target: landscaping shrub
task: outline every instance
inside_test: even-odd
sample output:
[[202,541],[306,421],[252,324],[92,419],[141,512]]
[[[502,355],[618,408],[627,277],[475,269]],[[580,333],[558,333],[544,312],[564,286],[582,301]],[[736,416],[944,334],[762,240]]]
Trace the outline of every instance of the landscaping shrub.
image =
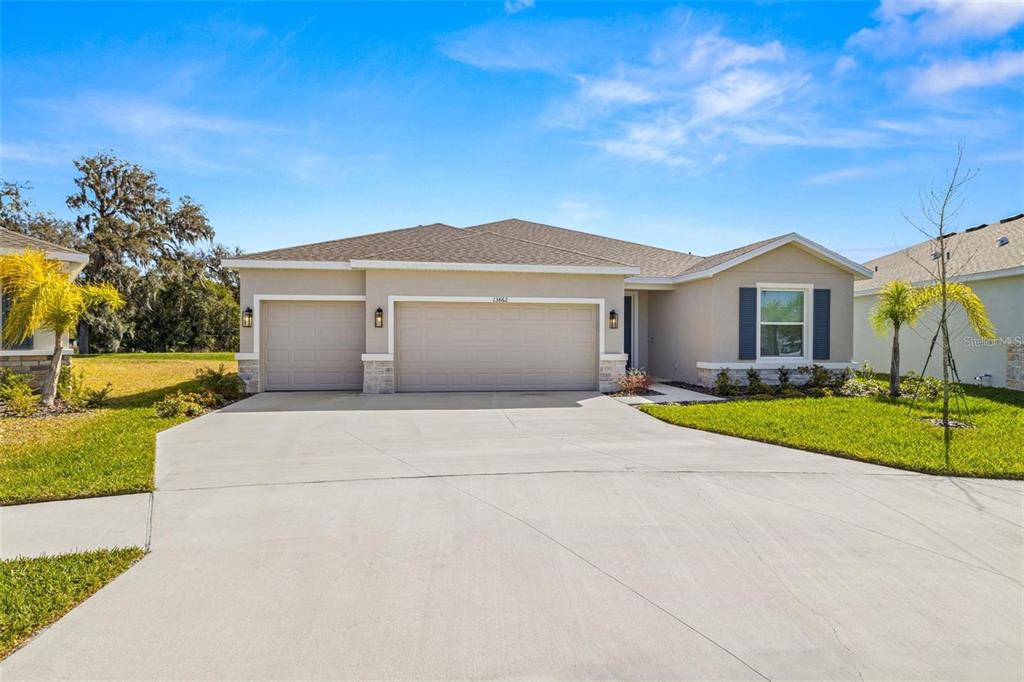
[[752,395],[772,395],[774,392],[772,388],[763,381],[759,371],[753,368],[747,369],[747,392]]
[[817,364],[812,364],[814,365],[801,367],[797,371],[808,376],[808,380],[805,385],[810,388],[824,388],[829,386],[833,380],[830,372],[824,367]]
[[718,395],[725,396],[733,396],[737,395],[739,391],[739,387],[736,382],[732,380],[728,370],[723,368],[716,374],[715,391]]
[[[916,394],[919,399],[930,400],[938,399],[942,394],[943,384],[940,379],[929,376],[922,376],[913,371],[909,371],[902,379],[900,390],[902,396],[910,397]],[[959,395],[962,391],[962,387],[958,384],[950,384],[950,395]]]
[[102,407],[108,400],[113,386],[109,381],[103,388],[90,388],[85,385],[84,371],[80,370],[76,373],[70,367],[64,366],[61,370],[58,380],[57,391],[58,398],[69,406],[77,409]]
[[196,370],[196,378],[200,388],[228,401],[239,399],[244,396],[244,386],[237,373],[227,371],[225,365],[221,364],[217,369],[205,368]]
[[179,390],[173,394],[168,395],[153,405],[158,417],[167,418],[182,416],[195,417],[203,414],[210,409],[220,406],[224,401],[215,394],[209,391],[195,392],[183,392]]
[[791,369],[786,367],[781,366],[777,369],[778,383],[778,387],[780,392],[790,387],[791,385]]
[[653,378],[646,370],[639,368],[631,368],[617,379],[622,394],[629,395],[643,395],[647,393],[654,382]]
[[788,386],[784,388],[780,388],[777,395],[782,398],[802,398],[807,396],[803,392],[798,389],[791,386]]
[[855,376],[850,368],[847,367],[833,373],[830,385],[834,392],[838,393],[846,383]]
[[0,400],[5,406],[7,411],[16,416],[24,417],[32,415],[38,408],[41,397],[32,390],[27,375],[9,370],[0,370]]
[[874,368],[869,362],[865,361],[860,365],[859,369],[855,371],[856,377],[863,379],[870,379],[874,378]]
[[883,381],[871,378],[854,377],[847,380],[837,391],[838,395],[846,397],[883,396],[888,395],[888,384]]
[[772,400],[774,397],[769,386],[769,393],[753,393],[745,397],[750,400]]
[[821,397],[832,397],[835,395],[833,390],[828,387],[811,387],[806,389],[805,394],[810,397],[820,398]]

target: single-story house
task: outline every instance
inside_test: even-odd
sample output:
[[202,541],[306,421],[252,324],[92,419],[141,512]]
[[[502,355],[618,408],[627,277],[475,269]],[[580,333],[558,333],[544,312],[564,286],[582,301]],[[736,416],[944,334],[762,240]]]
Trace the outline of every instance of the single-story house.
[[855,280],[870,278],[870,270],[794,232],[707,257],[516,219],[461,228],[432,224],[250,254],[223,261],[239,273],[242,316],[239,370],[249,390],[360,390],[364,392],[500,390],[612,390],[627,367],[645,368],[658,378],[710,385],[721,368],[745,379],[745,369],[756,368],[772,381],[779,366],[797,367],[817,363],[833,369],[849,367],[853,356],[853,292]]
[[[55,343],[53,331],[41,330],[17,345],[9,345],[4,342],[0,333],[0,368],[8,368],[31,375],[35,382],[40,382],[48,370]],[[89,261],[87,255],[60,245],[4,229],[0,229],[0,255],[23,252],[27,248],[42,250],[49,258],[61,261],[64,265],[69,277],[77,276]],[[0,292],[0,330],[6,315],[10,298]],[[66,334],[63,340],[66,363],[72,351]]]
[[[961,381],[1024,390],[1024,213],[994,223],[973,227],[947,237],[948,271],[954,281],[967,283],[982,300],[995,327],[998,338],[994,341],[983,340],[976,336],[967,323],[963,311],[957,308],[949,326],[954,345],[953,353]],[[874,275],[872,279],[855,283],[855,319],[854,356],[857,361],[867,361],[879,371],[888,371],[891,355],[891,336],[880,337],[875,334],[869,322],[870,311],[876,304],[880,288],[890,281],[903,280],[920,287],[934,282],[932,270],[939,256],[933,241],[926,241],[865,263]],[[916,325],[900,331],[901,371],[922,371],[931,341],[938,325],[938,310],[932,309],[924,314]],[[933,355],[927,374],[941,376],[941,361]]]

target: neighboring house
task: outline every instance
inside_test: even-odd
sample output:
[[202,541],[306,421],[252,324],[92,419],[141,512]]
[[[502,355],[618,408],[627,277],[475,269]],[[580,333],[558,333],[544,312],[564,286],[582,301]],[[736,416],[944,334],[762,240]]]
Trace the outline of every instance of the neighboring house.
[[[18,345],[10,346],[4,342],[0,333],[0,368],[9,368],[32,375],[35,381],[41,381],[48,370],[54,347],[54,332],[42,329]],[[44,251],[49,258],[62,261],[70,277],[76,276],[85,266],[88,261],[87,255],[59,245],[0,228],[0,255],[23,252],[27,247]],[[0,330],[6,315],[9,298],[0,291]],[[65,355],[70,355],[71,351],[67,337],[64,337]]]
[[[948,270],[953,280],[968,283],[985,305],[999,338],[995,341],[984,341],[973,334],[961,310],[957,309],[949,325],[953,340],[953,353],[961,381],[1024,390],[1024,237],[1024,213],[995,223],[974,227],[947,237]],[[927,241],[865,263],[873,273],[873,279],[859,282],[855,285],[855,360],[870,362],[878,371],[887,371],[890,364],[891,336],[877,337],[869,322],[870,309],[876,304],[878,290],[886,283],[895,280],[905,280],[919,286],[932,283],[938,254],[933,242]],[[914,326],[901,330],[901,371],[922,371],[931,341],[937,327],[938,310],[933,308]],[[941,377],[942,365],[938,355],[932,355],[927,374]]]
[[246,255],[223,261],[240,274],[242,317],[240,371],[250,390],[361,390],[365,392],[485,390],[613,390],[626,367],[643,367],[661,379],[711,385],[722,367],[744,377],[746,368],[758,368],[771,381],[780,365],[794,367],[816,363],[832,368],[849,367],[853,349],[853,281],[871,276],[866,268],[796,234],[783,235],[708,258],[515,219],[462,228],[434,224]]

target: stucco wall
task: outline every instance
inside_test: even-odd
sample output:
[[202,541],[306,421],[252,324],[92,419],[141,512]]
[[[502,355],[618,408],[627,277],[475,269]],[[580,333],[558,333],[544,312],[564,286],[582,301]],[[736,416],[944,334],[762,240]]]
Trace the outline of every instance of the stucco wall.
[[[365,279],[363,271],[326,270],[262,269],[243,269],[239,271],[240,289],[240,306],[243,311],[247,307],[253,307],[253,296],[261,294],[304,294],[327,295],[361,295],[365,293]],[[247,353],[253,352],[253,341],[252,328],[240,328],[240,352]]]
[[740,287],[752,287],[758,284],[811,284],[816,288],[831,289],[830,336],[830,362],[849,362],[853,357],[853,275],[793,245],[787,245],[718,274],[712,278],[713,286],[710,303],[711,322],[712,326],[710,356],[700,360],[716,362],[738,362],[738,291]]
[[[1000,337],[1005,340],[992,343],[982,343],[968,326],[962,311],[957,309],[952,316],[949,328],[953,338],[953,352],[961,379],[966,382],[973,382],[975,377],[991,373],[993,386],[1006,386],[1007,350],[1005,339],[1024,336],[1024,275],[1011,277],[977,281],[968,283],[985,305]],[[855,317],[854,360],[869,362],[877,371],[888,372],[891,355],[891,335],[880,337],[874,334],[869,322],[870,311],[877,301],[877,295],[868,295],[855,298]],[[916,326],[901,330],[901,373],[910,370],[920,372],[927,356],[928,345],[937,328],[938,318],[937,311],[933,309],[925,314]],[[941,376],[941,364],[933,357],[928,374]]]
[[648,370],[658,378],[669,380],[680,380],[692,383],[697,383],[696,362],[707,359],[711,351],[711,327],[708,306],[712,290],[712,281],[708,279],[682,284],[672,291],[647,291],[648,330],[647,334]]
[[[614,307],[621,315],[624,293],[622,276],[569,275],[514,273],[390,270],[367,270],[365,284],[367,317],[366,337],[368,353],[386,353],[388,321],[381,329],[373,327],[373,312],[379,307],[388,313],[387,299],[389,295],[512,297],[592,298],[605,298],[606,314]],[[605,353],[622,353],[622,329],[609,330],[605,319],[602,323],[605,336]]]
[[831,289],[830,336],[830,362],[849,362],[853,356],[853,275],[796,246],[787,245],[706,279],[680,284],[674,291],[648,291],[648,344],[649,370],[659,378],[700,383],[696,362],[738,362],[738,294],[740,287],[753,287],[759,284],[811,284],[816,288]]

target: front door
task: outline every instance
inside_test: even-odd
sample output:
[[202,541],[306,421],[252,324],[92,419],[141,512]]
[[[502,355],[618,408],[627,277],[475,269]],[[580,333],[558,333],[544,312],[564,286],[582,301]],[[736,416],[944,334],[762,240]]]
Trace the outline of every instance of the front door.
[[623,306],[624,310],[623,320],[624,328],[624,352],[627,356],[627,369],[634,369],[633,334],[633,325],[632,321],[633,313],[632,305],[633,297],[628,295],[624,297],[624,302]]

